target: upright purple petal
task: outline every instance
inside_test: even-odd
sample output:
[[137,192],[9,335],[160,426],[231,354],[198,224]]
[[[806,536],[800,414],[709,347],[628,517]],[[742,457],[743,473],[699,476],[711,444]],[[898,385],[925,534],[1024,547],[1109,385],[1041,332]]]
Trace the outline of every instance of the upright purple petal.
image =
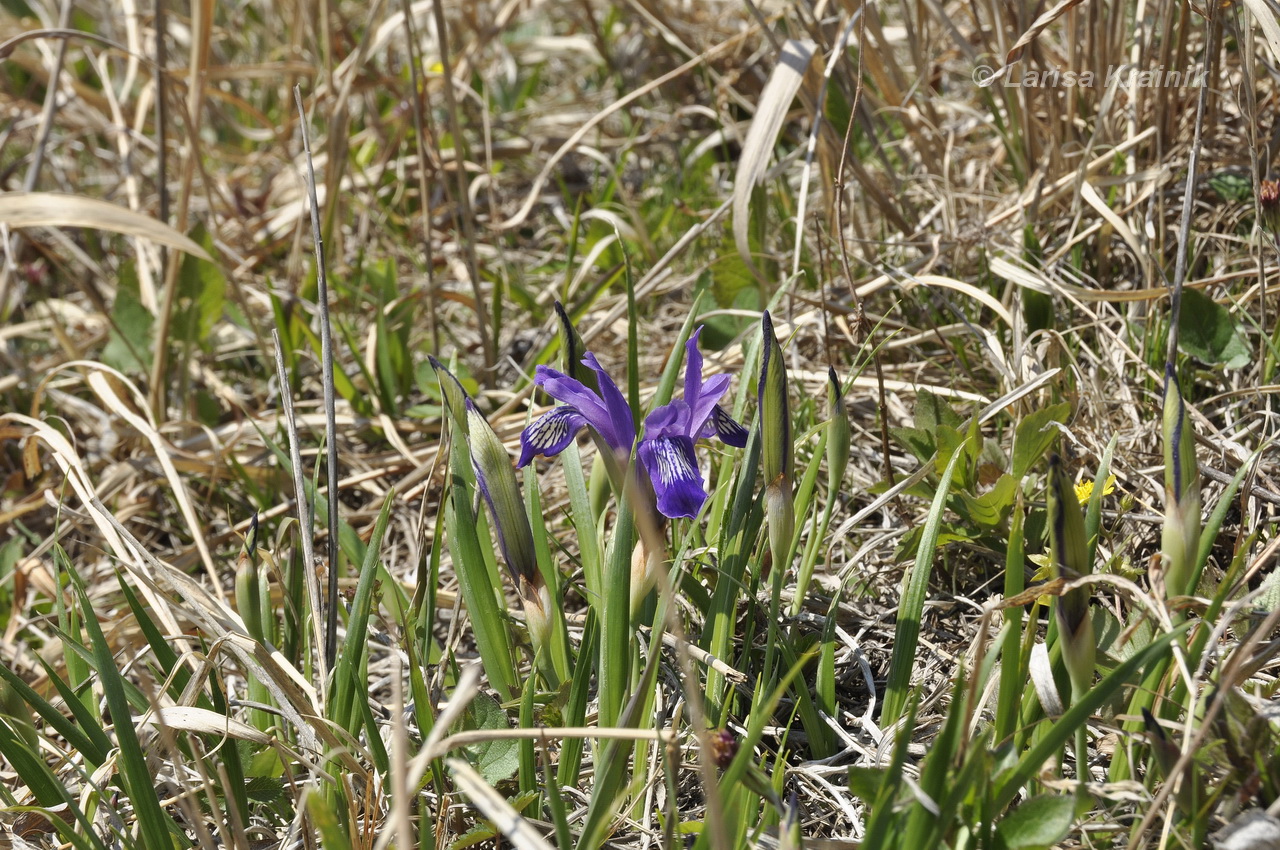
[[702,376],[703,364],[703,358],[698,347],[698,342],[704,326],[698,326],[691,335],[686,344],[685,384],[684,391],[684,400],[692,409],[696,409],[698,405],[698,400],[703,390]]
[[598,362],[593,353],[587,352],[583,359],[583,363],[593,370],[598,377],[600,388],[600,398],[607,413],[607,423],[595,421],[589,417],[589,421],[605,438],[609,445],[617,451],[629,453],[635,440],[635,424],[630,406],[612,379]]
[[728,375],[716,375],[704,381],[702,377],[704,360],[698,347],[699,338],[703,329],[700,325],[693,333],[686,344],[686,357],[684,399],[691,412],[688,434],[696,439],[704,435],[704,425],[712,417],[720,399],[728,390],[730,379]]
[[517,466],[523,467],[529,464],[535,456],[553,457],[565,449],[573,440],[581,429],[588,424],[587,419],[573,405],[560,405],[535,420],[521,432],[521,442],[522,450]]
[[697,395],[697,402],[689,402],[691,410],[690,425],[690,434],[695,437],[700,434],[705,424],[712,416],[720,400],[728,390],[730,382],[730,376],[725,373],[713,376],[701,384],[700,391]]
[[692,518],[697,515],[707,497],[696,461],[693,440],[686,435],[670,435],[644,439],[640,445],[638,454],[647,471],[657,499],[658,510],[665,516],[671,518],[683,517]]
[[600,430],[602,425],[607,426],[610,420],[609,412],[598,395],[579,381],[550,367],[539,365],[535,371],[535,382],[555,399],[576,408],[588,423]]

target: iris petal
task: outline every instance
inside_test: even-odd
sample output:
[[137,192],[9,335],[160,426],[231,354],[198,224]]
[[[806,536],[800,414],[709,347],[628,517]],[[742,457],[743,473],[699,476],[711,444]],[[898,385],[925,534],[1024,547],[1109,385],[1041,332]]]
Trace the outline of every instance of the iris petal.
[[553,398],[577,409],[587,422],[598,429],[601,424],[607,425],[609,421],[609,412],[598,395],[579,381],[550,367],[538,366],[535,372],[535,383],[542,387]]
[[701,383],[696,402],[691,402],[690,430],[691,434],[696,434],[701,432],[705,423],[712,417],[720,399],[724,396],[728,389],[730,381],[730,376],[726,374],[718,374]]
[[555,408],[532,422],[521,433],[521,455],[517,467],[527,466],[535,456],[553,457],[565,449],[583,427],[587,426],[587,420],[573,405],[564,405]]
[[728,445],[740,448],[745,447],[749,436],[749,431],[730,416],[728,412],[720,405],[716,405],[703,431],[703,436],[709,437],[713,434],[719,437],[721,441]]
[[696,462],[693,440],[684,434],[647,439],[641,443],[638,454],[648,473],[656,495],[658,510],[665,516],[671,518],[681,517],[694,518],[707,498]]
[[599,431],[614,450],[629,453],[635,440],[635,424],[630,406],[617,386],[592,353],[586,352],[582,362],[596,373],[599,383],[601,401],[608,417],[607,422],[597,422],[592,419],[591,424]]
[[699,398],[705,386],[702,382],[703,358],[697,344],[704,326],[699,326],[691,335],[686,344],[686,357],[684,399],[692,408],[696,410]]

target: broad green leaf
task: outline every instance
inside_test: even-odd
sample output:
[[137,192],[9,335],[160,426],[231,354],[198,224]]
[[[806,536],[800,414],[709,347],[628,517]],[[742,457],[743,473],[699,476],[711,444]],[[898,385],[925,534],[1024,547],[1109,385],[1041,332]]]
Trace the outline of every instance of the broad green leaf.
[[1073,821],[1076,798],[1070,795],[1056,795],[1046,794],[1030,798],[1009,813],[996,827],[996,832],[1002,846],[1008,850],[1033,850],[1037,848],[1048,848],[1063,839],[1067,834]]
[[940,425],[944,425],[959,429],[963,421],[959,415],[955,413],[943,398],[927,390],[920,390],[918,394],[916,404],[913,411],[915,427],[932,433]]
[[872,802],[877,798],[885,782],[889,777],[888,768],[851,766],[848,769],[847,781],[850,792],[855,796],[867,802]]
[[889,430],[896,441],[909,451],[922,463],[928,462],[933,456],[936,449],[936,442],[931,431],[915,427],[894,427]]
[[[488,742],[473,744],[465,748],[468,757],[482,777],[491,785],[510,778],[516,771],[519,765],[519,745],[515,739],[501,739]],[[466,725],[471,728],[485,730],[505,730],[510,728],[509,718],[499,703],[490,696],[481,691],[473,700],[468,708]]]
[[1030,469],[1036,464],[1058,436],[1058,429],[1050,424],[1065,422],[1070,410],[1070,403],[1064,402],[1033,411],[1019,422],[1015,432],[1012,476],[1019,481],[1023,480]]
[[1253,186],[1252,182],[1241,175],[1226,173],[1220,173],[1210,178],[1207,183],[1222,200],[1244,203],[1251,199]]
[[711,278],[711,290],[717,304],[721,308],[734,307],[739,294],[745,289],[755,290],[756,285],[755,279],[741,257],[729,251],[729,246],[726,242],[724,252],[709,267]]
[[448,845],[449,850],[464,850],[495,838],[499,835],[496,828],[490,821],[485,821],[472,828]]
[[117,278],[116,297],[111,313],[112,327],[101,357],[104,363],[123,372],[146,372],[150,370],[152,357],[152,341],[154,317],[141,303],[135,267],[131,261],[121,265]]
[[[185,342],[209,348],[209,336],[214,326],[222,317],[227,282],[220,267],[214,262],[188,254],[183,259],[178,279],[176,308],[172,326],[177,337]],[[212,238],[200,227],[193,235],[211,256],[216,256]]]
[[994,527],[1000,524],[1006,519],[1016,497],[1019,480],[1008,474],[1004,474],[997,481],[994,487],[988,492],[977,497],[962,492],[958,494],[963,505],[966,518],[975,523],[988,527]]
[[1232,368],[1240,368],[1250,362],[1251,353],[1228,309],[1218,304],[1211,298],[1196,290],[1188,289],[1181,294],[1183,299],[1179,316],[1179,347],[1186,353],[1207,364],[1213,365],[1222,364]]
[[259,803],[274,804],[282,799],[284,791],[284,781],[276,777],[256,776],[246,780],[245,789],[249,799]]

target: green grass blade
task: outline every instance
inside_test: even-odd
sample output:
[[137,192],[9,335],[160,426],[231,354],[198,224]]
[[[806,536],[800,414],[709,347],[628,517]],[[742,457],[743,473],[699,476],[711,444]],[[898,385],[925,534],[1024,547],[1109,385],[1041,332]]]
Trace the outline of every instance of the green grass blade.
[[1107,481],[1109,477],[1113,455],[1118,442],[1118,435],[1113,435],[1103,453],[1088,503],[1084,523],[1085,537],[1088,542],[1088,556],[1085,563],[1093,566],[1096,562],[1096,553],[1101,523],[1101,508]]
[[445,524],[455,572],[471,622],[482,664],[491,686],[500,694],[503,701],[510,700],[518,691],[509,634],[503,612],[498,606],[497,592],[483,554],[478,536],[478,522],[472,507],[472,488],[468,485],[464,471],[469,461],[461,440],[455,439],[451,449],[453,470],[449,497],[445,502]]
[[601,621],[601,645],[599,675],[599,721],[602,726],[615,725],[619,720],[629,688],[633,634],[631,627],[630,596],[631,564],[632,552],[636,542],[636,533],[633,510],[630,499],[622,498],[619,505],[617,519],[606,555],[604,582],[604,603]]
[[87,591],[81,578],[73,571],[71,575],[84,614],[84,625],[90,639],[95,666],[107,705],[113,720],[119,754],[120,779],[135,811],[136,821],[141,833],[142,847],[159,849],[175,847],[174,838],[178,828],[160,806],[155,790],[155,783],[136,732],[130,702],[126,695],[125,681],[116,666],[113,654],[97,618]]
[[1165,658],[1171,644],[1185,632],[1187,626],[1181,626],[1173,631],[1162,635],[1120,664],[1073,703],[1067,711],[1048,725],[1047,731],[1035,744],[1025,751],[1008,774],[1001,776],[991,798],[990,815],[995,816],[1004,810],[1043,767],[1046,761],[1056,756],[1079,727],[1086,723],[1091,715],[1130,682],[1134,673],[1145,668],[1150,662],[1160,662]]
[[920,631],[920,623],[925,601],[942,519],[952,479],[959,461],[966,454],[958,449],[952,456],[940,479],[926,521],[914,564],[904,578],[904,589],[899,609],[892,657],[880,724],[885,727],[897,721],[905,709]]
[[[1022,628],[1024,611],[1022,607],[1015,606],[1003,609],[1004,625],[999,639],[1000,653],[1000,682],[995,727],[997,741],[1005,741],[1017,731],[1021,700],[1027,679],[1022,651]],[[1012,512],[1005,566],[1004,598],[1008,599],[1021,594],[1024,588],[1025,550],[1024,530],[1025,514],[1020,493]]]
[[[582,726],[585,722],[587,706],[590,696],[591,672],[587,665],[590,659],[597,657],[599,638],[598,620],[594,609],[588,609],[578,656],[579,661],[571,685],[568,700],[563,710],[564,726]],[[557,773],[559,785],[572,787],[577,785],[584,748],[584,740],[580,738],[569,738],[562,743]]]
[[[113,747],[104,730],[85,716],[83,708],[44,660],[39,658],[64,700],[72,710],[77,722],[70,720],[28,685],[25,681],[6,665],[0,663],[0,675],[13,689],[16,694],[63,738],[72,749],[82,754],[90,764],[99,765],[104,762]],[[82,726],[87,719],[91,722]]]
[[[759,428],[752,428],[734,486],[734,494],[728,510],[728,522],[722,525],[719,545],[720,569],[710,607],[707,611],[701,646],[716,658],[730,659],[733,643],[738,601],[744,589],[743,580],[749,557],[763,522],[763,510],[755,492],[755,486],[760,460]],[[726,679],[717,670],[708,670],[706,692],[710,716],[720,716],[727,705],[725,698]]]
[[[387,492],[375,523],[360,570],[356,590],[351,603],[346,637],[334,671],[335,698],[328,718],[355,735],[363,713],[355,707],[365,701],[366,692],[359,674],[365,659],[368,624],[378,572],[378,564],[382,539],[385,533],[394,499],[395,492],[393,488]],[[371,738],[378,738],[377,729],[370,727],[369,732]]]

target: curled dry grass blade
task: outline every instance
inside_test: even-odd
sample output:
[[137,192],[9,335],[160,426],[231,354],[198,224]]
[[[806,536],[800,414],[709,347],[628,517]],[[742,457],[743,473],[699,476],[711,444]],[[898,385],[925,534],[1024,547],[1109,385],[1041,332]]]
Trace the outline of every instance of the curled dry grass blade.
[[103,201],[82,196],[45,192],[9,192],[0,197],[0,222],[13,228],[56,227],[83,228],[113,232],[139,237],[182,251],[207,261],[212,261],[203,248],[192,240],[163,222],[138,212]]

